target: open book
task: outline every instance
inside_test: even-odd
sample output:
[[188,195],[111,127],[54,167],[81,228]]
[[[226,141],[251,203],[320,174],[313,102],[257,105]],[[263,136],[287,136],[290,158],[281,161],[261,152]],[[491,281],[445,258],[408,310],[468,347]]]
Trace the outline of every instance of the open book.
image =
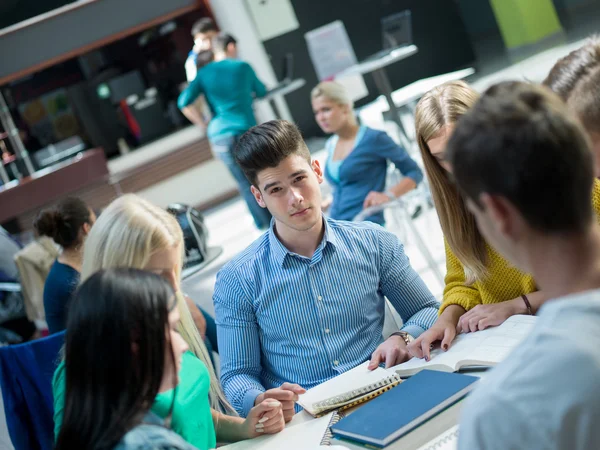
[[357,405],[377,396],[395,386],[401,382],[400,377],[381,368],[369,372],[368,367],[368,361],[355,368],[321,384],[311,389],[299,396],[298,403],[310,414],[317,417],[335,409],[344,409]]
[[499,326],[472,333],[459,334],[453,342],[446,353],[438,347],[431,351],[431,358],[429,362],[415,358],[387,370],[390,372],[394,372],[403,377],[409,377],[424,369],[451,372],[455,372],[468,367],[487,366],[493,366],[503,361],[516,346],[530,333],[536,320],[536,316],[522,315],[517,315],[511,317]]

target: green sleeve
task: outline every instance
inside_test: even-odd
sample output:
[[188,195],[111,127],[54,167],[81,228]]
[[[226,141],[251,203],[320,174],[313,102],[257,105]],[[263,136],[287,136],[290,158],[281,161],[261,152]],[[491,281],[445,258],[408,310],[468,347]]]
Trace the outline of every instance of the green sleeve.
[[65,391],[66,387],[65,382],[65,364],[63,360],[55,371],[52,384],[54,403],[54,433],[55,441],[58,436],[62,423],[64,411]]

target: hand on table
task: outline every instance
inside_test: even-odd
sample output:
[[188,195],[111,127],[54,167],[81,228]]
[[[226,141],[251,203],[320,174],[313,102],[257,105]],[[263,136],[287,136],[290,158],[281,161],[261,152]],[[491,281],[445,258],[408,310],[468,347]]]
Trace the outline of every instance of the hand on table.
[[492,304],[478,305],[467,312],[460,318],[457,327],[457,331],[466,333],[483,330],[489,327],[501,325],[506,320],[513,315],[526,313],[526,308],[524,302],[521,297],[508,301]]
[[275,434],[281,431],[285,426],[282,403],[273,399],[266,399],[251,409],[247,417],[243,423],[248,438],[252,438],[265,434]]
[[298,395],[306,392],[306,390],[297,384],[288,383],[284,383],[278,388],[270,389],[256,397],[255,406],[267,399],[273,399],[278,401],[281,403],[285,422],[291,421],[295,413],[295,403],[298,399]]
[[400,336],[392,336],[381,344],[379,346],[372,355],[368,368],[370,370],[374,370],[383,362],[385,362],[385,367],[388,368],[406,361],[411,357],[410,355],[404,339]]

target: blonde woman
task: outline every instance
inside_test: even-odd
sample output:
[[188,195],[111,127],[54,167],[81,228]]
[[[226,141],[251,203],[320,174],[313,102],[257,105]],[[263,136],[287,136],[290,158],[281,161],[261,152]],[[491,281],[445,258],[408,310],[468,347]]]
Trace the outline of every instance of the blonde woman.
[[[210,362],[210,358],[196,327],[180,288],[181,271],[184,253],[183,234],[175,218],[167,212],[135,195],[130,194],[113,201],[99,217],[85,244],[81,278],[82,282],[101,269],[123,267],[147,270],[164,277],[175,290],[180,317],[179,331],[191,350],[183,355],[178,389],[162,392],[156,397],[152,410],[163,418],[168,416],[175,396],[171,427],[188,442],[202,450],[216,448],[216,442],[233,442],[266,433],[275,433],[283,428],[283,415],[280,402],[272,401],[255,406],[246,420],[221,414],[222,409],[235,416],[234,411],[225,398]],[[64,399],[64,364],[57,369],[53,383],[55,398],[55,423],[57,432],[62,418]]]
[[[327,81],[321,83],[314,88],[311,94],[312,105],[316,120],[323,131],[334,135],[326,142],[327,158],[324,174],[327,180],[334,188],[333,200],[328,213],[333,219],[344,220],[351,220],[364,209],[382,204],[400,196],[415,188],[422,179],[422,172],[414,160],[410,158],[405,149],[397,145],[385,132],[358,125],[353,110],[353,103],[343,86],[336,82]],[[386,175],[389,161],[393,162],[404,176],[402,180],[394,186],[386,187]],[[384,216],[382,211],[364,219],[383,225]]]
[[[443,300],[436,323],[408,346],[412,356],[429,359],[431,344],[440,340],[442,349],[447,350],[458,332],[472,332],[501,324],[510,316],[518,314],[534,314],[545,299],[543,292],[538,291],[532,276],[521,272],[485,242],[477,227],[474,216],[469,212],[462,196],[451,178],[452,169],[446,160],[445,148],[456,123],[478,100],[479,94],[462,81],[454,81],[440,86],[427,93],[418,103],[415,114],[416,134],[445,241],[447,272]],[[594,185],[593,202],[596,212],[600,215],[600,185],[597,180]]]

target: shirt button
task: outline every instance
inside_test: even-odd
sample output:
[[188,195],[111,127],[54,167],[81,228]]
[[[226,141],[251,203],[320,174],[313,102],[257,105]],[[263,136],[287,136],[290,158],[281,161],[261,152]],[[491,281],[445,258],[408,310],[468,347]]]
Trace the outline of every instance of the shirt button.
[[329,334],[330,333],[330,329],[328,328],[327,328],[324,330],[326,334]]
[[333,365],[336,366],[340,365],[339,364],[339,362],[340,361],[337,360],[333,361]]
[[322,296],[318,296],[317,298],[319,301],[323,300]]

